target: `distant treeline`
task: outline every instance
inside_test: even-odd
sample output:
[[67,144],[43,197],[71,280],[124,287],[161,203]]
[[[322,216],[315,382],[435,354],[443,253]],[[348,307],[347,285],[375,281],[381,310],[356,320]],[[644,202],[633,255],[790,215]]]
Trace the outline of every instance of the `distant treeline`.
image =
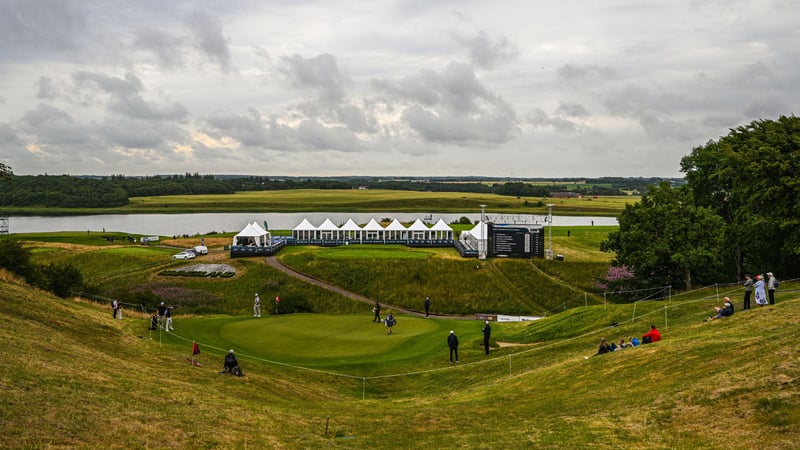
[[143,177],[128,177],[121,175],[102,177],[81,177],[64,175],[6,176],[0,183],[0,206],[23,207],[27,206],[77,208],[95,208],[125,206],[131,197],[203,194],[229,194],[239,191],[290,190],[297,189],[355,189],[359,188],[443,192],[494,193],[500,195],[523,197],[545,197],[567,193],[587,195],[622,195],[626,192],[646,193],[648,188],[662,181],[669,181],[675,184],[683,180],[656,178],[606,178],[570,180],[564,179],[545,180],[537,179],[509,181],[475,177],[463,179],[455,178],[434,178],[344,177],[335,178],[315,177],[282,177],[200,175],[187,173],[182,175],[163,175]]

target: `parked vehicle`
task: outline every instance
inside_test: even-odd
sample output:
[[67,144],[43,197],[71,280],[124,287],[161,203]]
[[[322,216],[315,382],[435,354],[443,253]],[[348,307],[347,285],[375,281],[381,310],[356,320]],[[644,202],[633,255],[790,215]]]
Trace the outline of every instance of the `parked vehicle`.
[[202,246],[197,246],[193,247],[192,251],[197,255],[206,255],[208,252],[208,248],[205,246],[200,245]]
[[189,259],[193,259],[197,256],[196,255],[193,250],[185,250],[181,252],[172,256],[173,259],[180,259],[184,260]]

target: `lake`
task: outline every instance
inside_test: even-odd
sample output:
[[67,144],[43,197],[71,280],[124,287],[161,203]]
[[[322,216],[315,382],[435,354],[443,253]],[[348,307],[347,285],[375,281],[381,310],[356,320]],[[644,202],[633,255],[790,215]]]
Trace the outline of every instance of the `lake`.
[[[327,218],[337,225],[341,225],[351,218],[358,224],[363,225],[373,218],[379,221],[383,218],[396,218],[402,222],[412,222],[417,219],[431,218],[433,224],[441,218],[448,224],[466,216],[473,222],[480,220],[480,214],[468,214],[460,213],[450,214],[379,212],[375,213],[340,213],[312,212],[314,213],[212,213],[178,214],[85,215],[71,216],[10,216],[9,221],[9,233],[22,233],[72,231],[114,231],[135,234],[167,236],[208,234],[210,232],[237,232],[243,229],[247,223],[257,222],[262,228],[266,220],[269,229],[282,230],[289,230],[295,227],[305,218],[317,227]],[[553,226],[619,225],[615,217],[567,216],[553,216]],[[517,214],[486,214],[486,220],[504,224],[535,223],[545,224],[547,217],[543,215]]]

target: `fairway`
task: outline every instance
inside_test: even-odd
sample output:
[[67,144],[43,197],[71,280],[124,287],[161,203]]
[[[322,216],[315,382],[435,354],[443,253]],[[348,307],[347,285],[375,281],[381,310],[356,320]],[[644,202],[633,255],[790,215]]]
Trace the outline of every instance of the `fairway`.
[[[220,354],[232,347],[243,362],[250,358],[306,367],[336,369],[352,375],[397,373],[412,370],[420,365],[429,366],[434,360],[438,366],[444,361],[446,338],[450,329],[455,329],[462,340],[476,339],[482,323],[474,321],[427,319],[396,314],[398,323],[389,336],[385,326],[371,321],[372,315],[293,314],[284,316],[250,317],[213,316],[176,319],[175,334],[184,339],[195,340]],[[180,342],[174,337],[165,334],[161,337],[168,342]]]

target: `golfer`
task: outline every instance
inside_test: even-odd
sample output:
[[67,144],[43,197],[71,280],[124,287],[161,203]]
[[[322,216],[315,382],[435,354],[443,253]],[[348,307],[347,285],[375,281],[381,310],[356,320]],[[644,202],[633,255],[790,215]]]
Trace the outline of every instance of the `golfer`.
[[486,319],[484,328],[482,329],[483,335],[483,345],[485,349],[485,354],[489,356],[489,344],[491,333],[491,329],[488,319],[487,321]]
[[260,298],[258,293],[255,293],[254,306],[254,317],[261,317],[261,303]]
[[[447,339],[447,343],[450,351],[450,363],[459,363],[458,354],[458,346],[459,344],[458,339],[454,332],[454,330],[450,330],[450,333]],[[455,361],[453,360],[455,355]]]

